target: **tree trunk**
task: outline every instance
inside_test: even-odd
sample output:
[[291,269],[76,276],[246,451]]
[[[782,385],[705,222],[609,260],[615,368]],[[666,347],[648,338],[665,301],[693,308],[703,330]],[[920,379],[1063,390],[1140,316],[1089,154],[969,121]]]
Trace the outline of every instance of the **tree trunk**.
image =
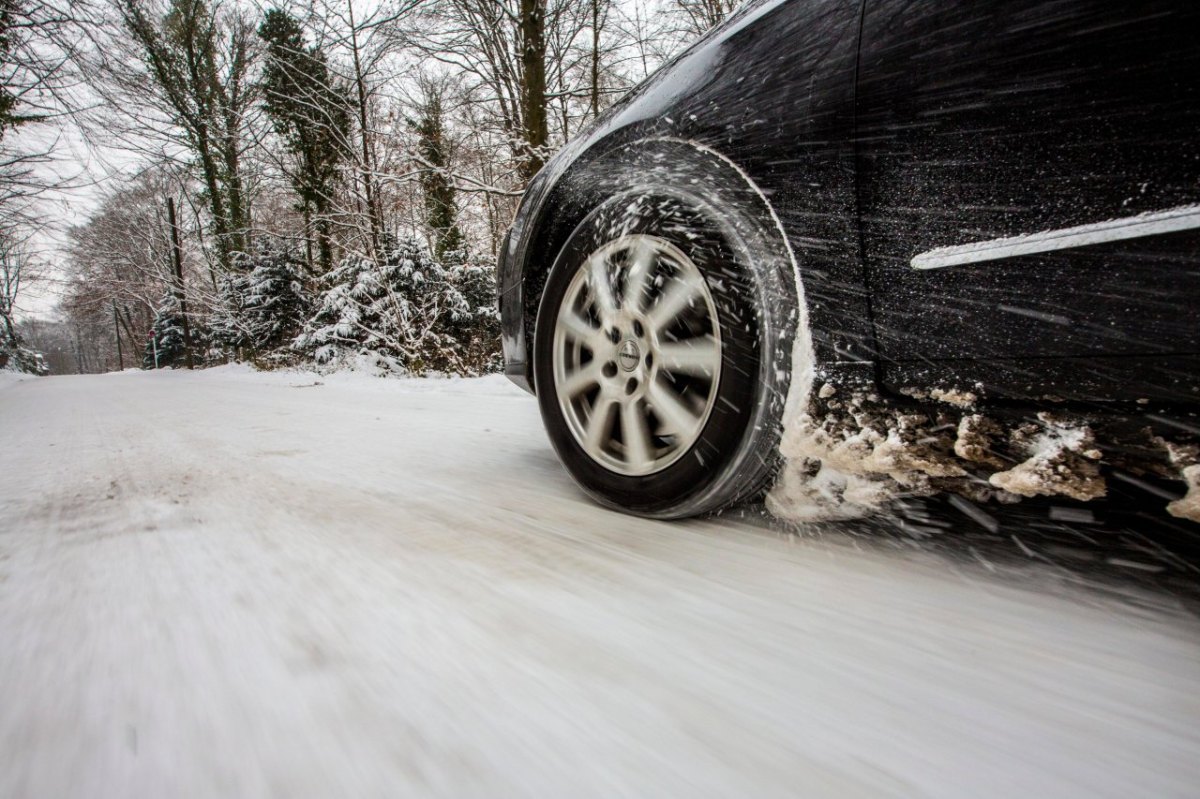
[[600,90],[599,86],[600,40],[600,6],[601,0],[591,0],[592,28],[591,73],[591,94],[590,98],[591,112],[594,119],[599,116],[599,98]]
[[352,59],[354,68],[354,78],[357,96],[361,146],[363,191],[370,232],[370,242],[372,253],[379,253],[381,233],[381,227],[377,202],[374,191],[372,171],[373,167],[368,126],[366,79],[362,68],[352,1],[347,3],[350,27]]
[[302,210],[305,247],[306,266],[310,276],[316,272],[314,264],[313,243],[313,224],[312,220],[311,207],[308,202],[304,202]]
[[124,305],[122,309],[124,313],[124,318],[121,322],[129,342],[132,354],[139,352],[139,345],[137,339],[132,332],[133,322],[127,305]]
[[202,175],[206,190],[210,213],[212,217],[213,232],[217,246],[217,256],[224,270],[231,271],[233,266],[229,224],[223,193],[216,162],[211,151],[206,127],[201,124],[197,137],[196,149],[199,157]]
[[0,314],[3,318],[5,325],[7,337],[13,349],[15,350],[18,344],[16,334],[10,312],[4,312],[6,313]]
[[546,47],[544,32],[545,16],[545,0],[520,0],[520,27],[522,80],[522,111],[526,152],[521,168],[522,174],[527,181],[532,179],[544,164],[544,148],[548,140],[548,131],[546,101],[546,67],[545,63]]
[[174,198],[168,196],[168,219],[171,232],[173,260],[175,277],[175,292],[182,320],[186,365],[189,370],[194,368],[189,318],[187,312],[185,290],[182,267],[182,251],[176,217]]
[[317,233],[318,255],[322,274],[329,272],[333,266],[333,257],[332,236],[329,219],[323,216],[316,221]]
[[77,374],[84,374],[85,366],[85,361],[82,350],[80,333],[77,325],[74,329],[74,347],[77,370]]
[[[234,152],[226,157],[228,175],[227,180],[230,250],[234,252],[247,252],[250,246],[248,238],[249,224],[248,208],[246,205],[240,172],[240,160]],[[230,143],[230,147],[237,147],[236,143]]]

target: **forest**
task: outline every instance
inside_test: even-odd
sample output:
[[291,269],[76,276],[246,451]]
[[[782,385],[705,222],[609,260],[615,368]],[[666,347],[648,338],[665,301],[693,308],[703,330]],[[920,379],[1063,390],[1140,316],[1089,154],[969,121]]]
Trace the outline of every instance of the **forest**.
[[525,186],[551,155],[628,90],[734,10],[735,0],[326,0],[273,4],[225,0],[0,0],[0,369],[40,373],[92,373],[131,368],[195,367],[244,360],[265,369],[293,364],[356,365],[403,374],[481,374],[499,367],[494,257]]

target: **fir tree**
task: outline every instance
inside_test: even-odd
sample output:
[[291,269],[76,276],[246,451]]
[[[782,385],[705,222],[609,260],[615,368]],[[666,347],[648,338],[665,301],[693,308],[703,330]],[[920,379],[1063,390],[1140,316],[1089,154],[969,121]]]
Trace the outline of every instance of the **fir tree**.
[[366,278],[360,285],[360,278],[366,277],[373,268],[373,262],[362,256],[347,256],[340,264],[321,279],[323,289],[317,299],[315,312],[293,344],[293,349],[310,355],[318,364],[325,364],[342,358],[360,349],[369,325],[363,324],[363,312],[374,301],[368,288],[375,283]]
[[311,311],[310,302],[303,285],[303,263],[291,248],[268,241],[260,245],[254,256],[242,256],[240,266],[248,270],[241,284],[242,294],[240,300],[243,326],[250,340],[246,344],[259,353],[268,353],[288,346],[302,328]]
[[276,8],[267,11],[257,34],[268,45],[261,86],[265,100],[264,106],[287,150],[296,160],[296,168],[289,178],[307,222],[316,224],[319,273],[330,271],[333,259],[329,211],[339,167],[347,152],[350,118],[346,99],[350,91],[331,76],[325,54],[318,46],[307,46],[300,22],[286,11]]
[[427,82],[422,89],[424,94],[420,118],[409,123],[418,136],[418,152],[421,162],[421,184],[423,189],[427,223],[434,236],[434,255],[440,261],[463,246],[463,237],[457,223],[456,190],[449,174],[450,160],[450,145],[444,130],[441,93],[438,86]]
[[421,372],[434,367],[437,352],[441,350],[436,323],[437,289],[447,287],[444,272],[433,262],[426,249],[412,238],[397,242],[384,240],[383,259],[377,260],[359,256],[349,257],[328,278],[316,314],[294,345],[301,350],[310,352],[322,363],[352,355],[369,356],[380,366],[401,371]]
[[250,346],[252,340],[248,326],[244,322],[244,299],[246,291],[246,276],[239,273],[231,273],[221,277],[218,285],[217,300],[212,314],[209,318],[209,333],[210,357],[228,358],[238,356],[238,351]]
[[491,268],[464,263],[461,255],[452,253],[448,267],[432,258],[427,248],[413,237],[385,243],[384,256],[379,262],[365,257],[349,257],[325,277],[316,312],[294,344],[296,350],[309,354],[321,364],[363,354],[386,368],[415,373],[436,371],[472,374],[492,369],[497,361],[497,324]]
[[144,354],[142,368],[147,369],[172,367],[184,364],[186,353],[183,332],[183,319],[176,297],[171,293],[167,293],[158,307]]
[[500,317],[496,291],[496,272],[490,262],[474,261],[454,252],[447,260],[450,279],[463,300],[463,310],[448,320],[448,331],[457,343],[464,363],[470,371],[477,373],[496,372],[502,367],[502,358],[499,344],[500,334]]
[[311,301],[304,287],[303,262],[295,251],[284,244],[268,239],[260,242],[254,254],[240,254],[236,261],[237,272],[225,277],[219,285],[217,308],[210,319],[210,340],[214,347],[236,357],[251,355],[261,358],[276,358],[287,349],[311,313]]

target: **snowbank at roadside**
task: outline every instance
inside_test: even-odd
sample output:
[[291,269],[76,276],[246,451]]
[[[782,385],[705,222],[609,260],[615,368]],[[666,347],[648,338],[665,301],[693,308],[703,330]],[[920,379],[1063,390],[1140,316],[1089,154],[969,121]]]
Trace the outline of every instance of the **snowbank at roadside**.
[[184,379],[200,377],[219,380],[283,386],[298,388],[326,386],[354,386],[359,389],[412,393],[428,391],[439,392],[464,392],[516,396],[525,396],[524,392],[509,381],[504,375],[496,374],[478,377],[432,374],[424,376],[406,376],[374,369],[368,361],[351,361],[334,368],[317,369],[298,367],[269,370],[260,370],[247,363],[232,363],[189,372],[185,370],[160,370],[161,374]]

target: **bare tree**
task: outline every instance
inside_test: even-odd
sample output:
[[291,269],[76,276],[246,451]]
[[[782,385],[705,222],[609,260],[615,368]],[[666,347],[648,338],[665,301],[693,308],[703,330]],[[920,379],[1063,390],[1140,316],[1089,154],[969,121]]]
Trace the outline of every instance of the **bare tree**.
[[364,3],[353,0],[322,0],[315,8],[320,29],[319,44],[332,53],[339,54],[344,62],[344,77],[352,88],[357,139],[354,144],[357,211],[365,223],[365,251],[378,255],[385,225],[380,183],[386,181],[379,168],[380,155],[377,151],[378,123],[382,113],[380,92],[394,77],[389,71],[396,53],[410,35],[405,26],[420,0],[382,0],[376,3]]
[[40,265],[30,252],[25,241],[9,233],[0,232],[0,368],[11,367],[11,361],[15,360],[18,371],[37,373],[45,371],[38,356],[25,348],[24,341],[19,331],[16,317],[22,292],[42,277]]
[[697,36],[706,32],[717,25],[736,9],[739,4],[739,0],[674,0],[675,7],[685,23],[685,30]]
[[22,290],[36,279],[32,262],[22,242],[7,234],[0,234],[0,322],[3,326],[3,333],[8,344],[15,347],[18,342],[15,315]]
[[[108,16],[98,15],[83,51],[72,52],[66,63],[85,66],[96,106],[83,115],[93,142],[121,149],[120,169],[137,175],[121,179],[88,222],[70,233],[63,325],[54,340],[70,342],[77,369],[94,370],[118,365],[116,342],[137,353],[165,292],[174,287],[165,198],[177,198],[184,251],[184,283],[200,324],[219,303],[219,288],[236,278],[252,235],[309,247],[308,264],[328,277],[352,260],[382,264],[400,239],[425,238],[438,261],[463,252],[478,278],[490,268],[478,258],[495,254],[523,189],[553,152],[603,113],[610,102],[734,8],[732,0],[280,0],[279,7],[251,18],[245,0],[104,0]],[[28,0],[74,10],[72,0]],[[492,281],[479,278],[485,302]],[[317,277],[305,273],[306,289],[312,290]],[[0,137],[0,172],[7,142]],[[0,42],[0,71],[8,63]]]
[[590,108],[593,119],[599,115],[601,106],[601,59],[602,55],[601,42],[603,28],[606,21],[609,4],[602,0],[589,0],[591,16],[590,23],[592,37],[591,41],[590,68]]
[[528,181],[541,167],[547,157],[550,140],[548,100],[574,92],[575,86],[565,86],[561,58],[575,43],[587,21],[581,4],[567,0],[435,0],[428,9],[429,30],[416,42],[424,54],[449,66],[452,70],[470,76],[475,96],[494,110],[495,128],[510,138],[512,153],[519,165],[522,182]]
[[256,100],[251,72],[256,55],[253,26],[241,11],[196,0],[170,0],[164,7],[151,0],[114,0],[121,29],[112,32],[94,54],[93,87],[105,101],[100,124],[125,136],[127,145],[176,157],[183,163],[194,162],[202,182],[219,262],[226,269],[232,269],[234,253],[245,250],[251,214],[242,161],[247,142],[244,130]]
[[90,32],[94,4],[89,0],[0,0],[0,224],[10,231],[16,227],[42,227],[46,223],[40,201],[56,189],[69,190],[82,184],[81,171],[66,154],[60,130],[83,101],[78,95],[80,46]]
[[69,324],[59,319],[45,319],[34,317],[23,319],[21,331],[28,347],[41,354],[44,358],[50,374],[68,374],[78,370],[78,363],[75,357],[74,341]]
[[[169,170],[159,168],[146,171],[132,183],[110,194],[87,223],[71,231],[67,264],[69,283],[67,293],[76,316],[103,316],[113,304],[118,308],[120,325],[135,350],[142,346],[141,338],[153,319],[155,310],[164,293],[176,287],[170,227],[166,212],[167,201],[178,191],[179,184]],[[192,265],[195,259],[184,258],[186,293],[203,303],[213,297],[206,281],[198,278]]]

